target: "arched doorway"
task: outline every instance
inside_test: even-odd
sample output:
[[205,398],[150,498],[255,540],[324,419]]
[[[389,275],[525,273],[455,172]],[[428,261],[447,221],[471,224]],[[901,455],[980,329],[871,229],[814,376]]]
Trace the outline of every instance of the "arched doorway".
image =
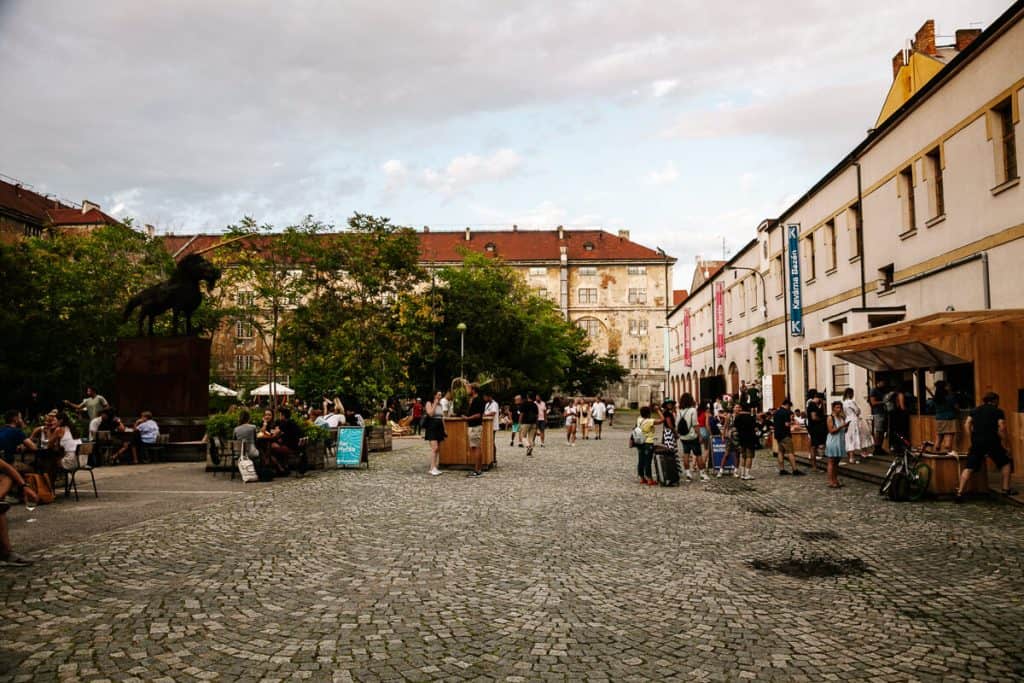
[[735,362],[731,362],[729,368],[728,374],[729,386],[729,392],[734,395],[738,394],[740,390],[740,379],[738,367]]

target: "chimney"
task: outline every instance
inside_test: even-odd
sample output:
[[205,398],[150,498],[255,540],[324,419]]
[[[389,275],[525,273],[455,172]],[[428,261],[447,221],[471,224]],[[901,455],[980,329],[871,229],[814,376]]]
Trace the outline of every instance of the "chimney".
[[465,229],[465,240],[470,242],[471,238],[471,229],[468,225]]
[[905,51],[901,49],[892,59],[893,81],[897,78],[900,69],[906,64],[905,59]]
[[93,209],[100,210],[100,205],[93,202],[85,198],[82,202],[81,210],[83,214],[87,213],[89,210]]
[[561,224],[557,227],[558,237],[559,240],[563,240],[565,239],[564,228]]
[[620,239],[629,240],[630,238],[630,232],[627,228],[618,230],[618,235]]
[[982,33],[982,29],[959,29],[955,31],[955,48],[957,52],[963,51],[965,49]]
[[422,227],[423,233],[429,233],[430,231],[430,230],[429,226],[425,225]]
[[145,232],[149,238],[153,238],[155,235],[155,227],[151,224],[145,224]]
[[921,27],[915,35],[913,43],[913,48],[916,52],[920,52],[932,56],[937,55],[935,39],[935,27],[934,20],[928,19]]
[[517,232],[518,230],[518,226],[517,224],[513,224],[512,227],[512,232]]

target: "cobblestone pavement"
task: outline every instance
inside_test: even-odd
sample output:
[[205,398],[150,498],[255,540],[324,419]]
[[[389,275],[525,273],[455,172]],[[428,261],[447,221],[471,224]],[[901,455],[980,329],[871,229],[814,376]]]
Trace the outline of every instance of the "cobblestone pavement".
[[555,432],[532,459],[502,442],[498,469],[474,481],[455,471],[429,478],[424,441],[401,440],[396,452],[375,457],[371,471],[328,472],[300,480],[286,480],[125,528],[46,548],[32,569],[0,568],[0,681],[151,680],[605,680],[1019,680],[1024,674],[1024,508],[994,503],[895,504],[881,501],[870,486],[853,481],[837,492],[826,489],[823,476],[778,477],[767,458],[759,456],[753,483],[726,478],[669,489],[641,486],[634,481],[635,460],[623,430],[569,449]]

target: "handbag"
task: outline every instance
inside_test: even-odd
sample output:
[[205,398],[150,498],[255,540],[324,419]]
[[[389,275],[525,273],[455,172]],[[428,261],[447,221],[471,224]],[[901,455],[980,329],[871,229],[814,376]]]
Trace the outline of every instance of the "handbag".
[[255,481],[259,478],[256,469],[255,465],[250,457],[247,454],[243,453],[239,457],[237,463],[238,469],[243,483],[247,483]]
[[38,504],[50,504],[54,502],[55,497],[47,475],[35,473],[29,473],[24,475],[26,486],[30,488],[36,493]]

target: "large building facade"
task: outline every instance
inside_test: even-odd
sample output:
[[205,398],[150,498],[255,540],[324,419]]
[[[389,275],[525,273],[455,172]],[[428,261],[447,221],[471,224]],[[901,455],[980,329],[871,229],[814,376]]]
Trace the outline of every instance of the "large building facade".
[[[952,52],[919,34],[914,44],[946,55],[941,68],[893,108],[881,121],[856,148],[779,217],[763,221],[750,242],[696,288],[670,315],[672,334],[672,391],[700,393],[701,383],[734,392],[742,382],[760,382],[762,374],[777,377],[771,389],[776,406],[786,393],[799,403],[809,388],[825,389],[832,398],[851,386],[862,402],[873,377],[887,374],[890,380],[911,382],[916,396],[925,397],[939,378],[950,381],[976,402],[988,384],[978,379],[985,358],[961,366],[925,343],[931,358],[918,359],[918,370],[906,369],[906,357],[889,359],[882,350],[857,364],[833,340],[851,340],[885,324],[911,340],[915,321],[933,314],[948,314],[945,324],[952,335],[960,312],[1022,309],[1024,301],[1016,276],[1024,260],[1024,190],[1019,179],[1022,91],[1024,87],[1024,4],[1018,2],[984,32],[960,36]],[[1004,385],[1003,402],[1016,443],[1020,446],[1023,418],[1016,388],[1024,387],[1024,375]],[[1012,356],[1003,374],[1017,374]],[[1017,472],[1024,463],[1017,447]],[[1013,315],[999,324],[1015,325]],[[903,53],[901,65],[913,60]]]
[[[621,405],[642,403],[665,396],[667,379],[662,330],[672,303],[672,267],[676,260],[663,253],[632,241],[627,230],[614,234],[600,230],[520,230],[514,226],[508,231],[432,231],[426,227],[419,233],[421,266],[431,269],[461,264],[464,249],[498,258],[519,272],[529,287],[558,306],[564,316],[586,332],[595,353],[614,355],[629,372],[628,378],[606,392]],[[214,335],[212,367],[216,379],[235,386],[265,381],[268,353],[250,324],[235,321]],[[191,252],[205,250],[221,240],[217,235],[177,235],[164,237],[167,248],[179,258]]]

